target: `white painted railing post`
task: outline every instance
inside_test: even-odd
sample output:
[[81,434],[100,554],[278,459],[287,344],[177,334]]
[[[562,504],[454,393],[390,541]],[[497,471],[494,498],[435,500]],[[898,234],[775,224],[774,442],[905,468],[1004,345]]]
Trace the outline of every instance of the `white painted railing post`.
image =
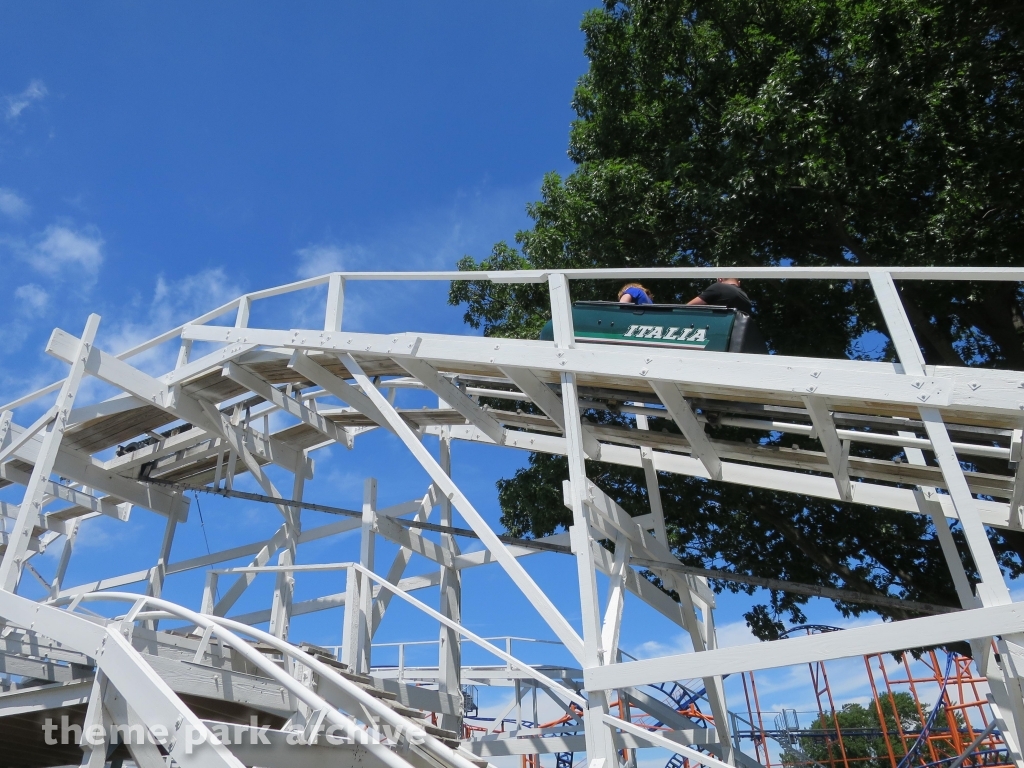
[[[602,645],[602,621],[590,531],[583,431],[578,405],[578,395],[575,374],[563,371],[560,375],[573,519],[570,535],[571,547],[576,560],[583,629],[585,667],[597,667],[608,663]],[[588,707],[584,714],[587,758],[597,768],[602,764],[607,768],[617,768],[618,760],[610,732],[603,719],[609,710],[607,692],[592,689],[588,694]],[[561,351],[575,348],[575,336],[568,280],[563,274],[554,273],[548,279],[550,294],[554,343]]]
[[239,300],[236,316],[235,325],[236,328],[244,328],[248,327],[249,318],[252,301],[250,295],[243,295]]
[[328,293],[324,327],[324,331],[340,331],[342,326],[345,292],[345,280],[339,273],[335,273],[330,276],[328,287]]

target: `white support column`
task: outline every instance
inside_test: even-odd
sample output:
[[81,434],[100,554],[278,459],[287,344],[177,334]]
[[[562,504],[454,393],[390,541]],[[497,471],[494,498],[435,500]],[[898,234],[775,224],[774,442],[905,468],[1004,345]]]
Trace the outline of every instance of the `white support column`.
[[651,386],[690,445],[693,455],[701,461],[712,479],[718,480],[722,479],[722,463],[704,430],[704,426],[699,421],[677,385],[665,382],[651,381]]
[[[219,616],[224,616],[255,579],[257,574],[253,572],[247,572],[239,575],[221,598],[206,612]],[[286,542],[288,521],[286,521],[265,544],[250,562],[250,567],[264,567],[270,559]]]
[[77,518],[72,520],[67,531],[66,537],[58,563],[55,570],[55,574],[50,586],[50,594],[51,598],[55,598],[59,595],[70,560],[81,523],[81,519]]
[[[373,611],[373,582],[364,574],[350,568],[347,577],[343,640],[343,660],[354,673],[369,674],[371,660],[371,631]],[[374,568],[375,534],[377,499],[377,482],[375,478],[366,478],[364,485],[359,563],[371,572]]]
[[[459,633],[443,624],[440,629],[439,646],[439,670],[438,677],[440,690],[461,700],[461,647]],[[439,612],[447,618],[461,624],[461,573],[458,568],[441,567],[440,601]],[[440,467],[447,475],[451,477],[451,445],[450,428],[444,427],[440,440]],[[442,714],[440,727],[461,734],[462,719],[460,715]],[[440,525],[453,526],[453,512],[451,502],[446,498],[442,498],[440,508]],[[454,536],[450,534],[441,534],[441,544],[453,557],[458,556],[460,551]]]
[[447,497],[480,539],[489,552],[501,566],[575,658],[583,659],[583,642],[571,625],[529,575],[457,486],[441,468],[437,461],[422,444],[418,436],[395,409],[373,385],[357,361],[349,354],[338,356],[354,377],[370,404],[426,471],[443,496]]
[[342,624],[342,636],[340,660],[353,672],[357,671],[359,657],[358,648],[359,629],[358,622],[359,590],[360,574],[355,568],[349,567],[346,571],[346,581],[344,610]]
[[[960,521],[977,569],[982,580],[977,592],[984,605],[992,605],[1010,602],[1009,592],[996,561],[974,500],[938,409],[923,404],[919,410],[936,459],[939,464],[951,499]],[[871,282],[905,374],[925,376],[924,360],[896,288],[890,274],[883,270],[872,270]],[[926,402],[928,395],[923,393],[921,402]]]
[[13,419],[13,412],[9,410],[5,410],[0,413],[0,450],[3,450],[11,442],[10,437],[10,430]]
[[0,588],[12,592],[16,591],[22,568],[31,538],[33,526],[41,510],[46,483],[52,471],[71,409],[85,371],[86,364],[101,318],[93,313],[88,319],[68,375],[62,385],[55,403],[56,412],[54,417],[44,429],[42,443],[25,492],[15,525],[9,538],[9,543],[0,565]]
[[[291,616],[295,579],[293,572],[281,571],[277,573],[272,605],[269,631],[280,639],[287,640]],[[284,548],[278,557],[278,565],[287,567],[295,564],[298,540],[301,533],[301,508],[295,507],[291,519],[287,520],[285,526],[286,531]],[[304,490],[304,484],[308,471],[309,459],[304,457],[300,466],[296,466],[293,483],[292,499],[301,503]]]
[[1024,529],[1024,454],[1024,434],[1021,429],[1017,429],[1012,432],[1010,458],[1011,466],[1016,462],[1016,469],[1013,490],[1009,505],[1009,523],[1011,528],[1018,530]]
[[[367,478],[364,484],[360,549],[360,564],[369,571],[373,571],[375,567],[375,535],[378,484],[376,478]],[[358,673],[368,674],[371,666],[371,627],[373,611],[373,582],[364,574],[360,576],[359,591],[358,620],[359,635],[358,640]]]
[[[659,481],[654,463],[654,449],[643,445],[640,449],[641,459],[648,491],[649,503],[651,509],[655,538],[664,545],[668,547],[667,531],[665,521]],[[639,413],[636,417],[637,429],[645,431],[649,430],[647,416]]]
[[[960,602],[964,609],[982,607],[974,595],[965,571],[953,536],[942,508],[936,499],[936,490],[931,487],[920,487],[917,493],[918,505],[921,513],[929,516],[936,530],[940,545]],[[925,466],[926,462],[922,450],[915,447],[903,447],[909,464],[917,466]],[[902,437],[917,438],[913,432],[901,431],[897,433]]]
[[[412,556],[412,550],[404,546],[400,546],[385,577],[388,582],[397,585],[399,584]],[[371,639],[373,638],[386,612],[394,594],[387,590],[380,590],[374,602],[372,622],[370,630]],[[434,505],[435,499],[435,491],[432,485],[420,503],[420,508],[416,513],[413,519],[419,522],[427,521]],[[378,516],[378,529],[380,524],[380,516]]]
[[[680,610],[684,626],[688,629],[695,652],[718,648],[712,607],[702,603],[703,623],[704,631],[701,633],[694,600],[687,578],[662,570],[659,574],[669,587],[674,587],[680,596]],[[723,680],[719,675],[702,679],[715,719],[716,728],[723,751],[723,759],[730,764],[735,764],[735,746],[730,734],[730,724]],[[648,447],[641,447],[641,459],[644,470],[656,540],[668,548],[668,542],[660,486],[653,460],[653,450]],[[648,430],[647,416],[641,414],[636,416],[638,429]],[[700,579],[706,586],[708,580]],[[689,411],[688,404],[684,404]]]
[[148,737],[150,733],[147,726],[119,692],[112,686],[108,684],[104,698],[104,706],[114,726],[119,729],[128,729],[124,732],[131,734],[133,729],[142,728],[143,738],[139,741],[133,737],[128,737],[125,741],[132,759],[138,768],[167,768],[167,763],[155,744],[150,741]]
[[[582,425],[578,405],[578,393],[574,374],[567,372],[560,374],[565,436],[566,440],[573,522],[570,532],[571,547],[576,559],[578,583],[580,593],[584,648],[583,663],[586,668],[602,666],[615,660],[605,658],[605,650],[602,646],[602,619],[598,594],[587,503],[587,483]],[[588,707],[585,713],[585,731],[587,758],[593,768],[618,768],[618,758],[610,732],[603,720],[609,713],[607,693],[601,690],[589,690]],[[554,341],[557,348],[565,350],[575,348],[575,338],[568,282],[563,274],[557,273],[549,276]]]
[[[529,369],[507,366],[500,369],[517,387],[532,400],[535,405],[557,425],[564,430],[564,412],[562,404],[557,395]],[[595,460],[599,459],[601,450],[599,442],[588,427],[584,424],[583,429],[584,449],[588,457]]]
[[246,328],[248,324],[251,306],[251,298],[247,295],[240,297],[236,315],[235,328]]
[[[946,517],[941,506],[936,499],[936,490],[930,487],[920,487],[915,493],[921,513],[929,516],[932,521],[959,600],[964,610],[983,606],[972,590]],[[991,642],[984,639],[970,641],[975,662],[979,670],[988,680],[992,695],[997,705],[997,714],[1002,731],[1016,732],[1015,722],[1020,719],[1015,713],[1016,708],[1009,693],[1003,671],[995,661]],[[926,464],[923,452],[917,447],[904,447],[909,464],[921,466]],[[902,431],[898,435],[905,437],[916,437],[915,433]]]
[[617,661],[618,657],[618,649],[624,605],[628,565],[631,551],[630,540],[625,536],[619,536],[615,542],[615,555],[609,580],[609,588],[602,630],[602,646],[608,658]]
[[85,715],[79,744],[84,754],[79,768],[104,768],[107,762],[107,754],[109,747],[109,726],[110,720],[105,710],[104,701],[108,681],[103,671],[98,669],[94,678]]
[[328,293],[324,327],[324,331],[340,331],[342,326],[345,292],[345,280],[339,273],[335,273],[330,276],[328,287]]
[[1010,602],[1011,598],[977,510],[976,502],[972,495],[938,409],[924,407],[919,409],[928,436],[932,443],[934,455],[939,464],[951,498],[981,580],[975,590],[984,605],[994,605]]
[[824,399],[816,396],[803,396],[803,401],[810,417],[815,431],[822,446],[842,500],[852,501],[851,485],[848,469],[849,442],[843,443],[838,436],[832,415]]
[[191,339],[183,339],[181,342],[175,366],[175,371],[188,363],[190,358],[193,342]]
[[[977,586],[975,605],[979,604],[986,607],[1010,603],[1011,599],[971,492],[938,408],[921,406],[919,411],[935,457],[941,469],[953,507],[956,512],[981,581]],[[977,644],[981,654],[978,667],[989,678],[997,715],[1004,723],[1004,739],[1018,768],[1024,768],[1020,744],[1024,743],[1024,692],[1012,670],[1012,659],[1003,660],[1001,669],[996,668],[986,640]],[[926,374],[923,356],[891,275],[883,270],[873,270],[870,274],[871,283],[905,375],[922,376]],[[946,553],[947,563],[954,570],[951,553]],[[927,402],[928,394],[921,394],[921,402]]]
[[[178,520],[176,516],[169,516],[166,522],[164,534],[156,563],[150,574],[146,591],[147,596],[161,597],[163,585],[166,575],[166,567],[169,560],[175,532]],[[157,620],[146,622],[149,628],[156,630],[159,624]]]

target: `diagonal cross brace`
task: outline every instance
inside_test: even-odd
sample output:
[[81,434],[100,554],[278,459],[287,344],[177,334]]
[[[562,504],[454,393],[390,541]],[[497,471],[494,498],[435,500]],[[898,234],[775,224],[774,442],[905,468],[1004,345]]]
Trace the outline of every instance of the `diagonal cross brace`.
[[815,431],[822,446],[842,500],[852,501],[852,488],[848,470],[849,442],[844,443],[839,437],[831,414],[824,399],[816,396],[804,396],[802,399],[811,419]]
[[392,429],[387,420],[373,402],[358,389],[321,366],[301,351],[295,351],[288,364],[290,368],[365,415],[381,426],[387,429]]
[[[500,369],[530,400],[561,429],[565,432],[565,420],[563,404],[559,397],[532,371],[526,368],[504,367]],[[581,423],[583,448],[588,458],[597,461],[600,457],[601,449],[599,442],[590,429],[586,425]]]
[[335,424],[274,387],[263,378],[234,362],[228,362],[223,368],[223,375],[235,381],[279,408],[314,429],[322,435],[342,445],[347,444],[346,435]]
[[[206,409],[208,402],[185,393],[177,386],[172,387],[98,348],[91,347],[85,365],[86,372],[129,393],[144,402],[191,423],[212,434],[223,436],[221,419],[212,417]],[[247,429],[245,434],[257,444],[257,451],[273,462],[290,470],[297,463],[298,455],[294,449],[268,435],[262,436],[254,430]],[[55,329],[46,347],[46,352],[70,363],[72,357],[71,348],[79,341],[65,331]]]
[[580,661],[583,656],[583,642],[570,624],[504,545],[486,522],[420,441],[394,408],[375,387],[352,356],[345,354],[340,357],[374,407],[386,420],[390,428],[403,442],[441,491],[448,498],[510,577],[526,596],[574,657]]
[[414,358],[396,361],[407,371],[478,428],[498,445],[504,445],[505,433],[504,426],[428,363]]
[[82,337],[78,342],[71,363],[71,369],[60,389],[55,403],[56,417],[45,426],[41,446],[26,489],[16,522],[8,541],[8,546],[0,563],[0,589],[14,592],[17,587],[23,563],[31,541],[33,528],[41,509],[47,481],[54,466],[73,403],[84,374],[100,320],[99,315],[91,314],[88,319]]
[[711,479],[722,480],[722,462],[689,404],[684,398],[677,385],[665,382],[651,381],[651,386],[689,443],[694,454],[706,468]]

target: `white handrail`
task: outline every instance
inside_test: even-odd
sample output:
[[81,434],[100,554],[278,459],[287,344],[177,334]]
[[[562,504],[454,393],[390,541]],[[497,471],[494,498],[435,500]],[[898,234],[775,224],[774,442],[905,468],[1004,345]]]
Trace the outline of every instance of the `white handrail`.
[[588,706],[586,699],[485,640],[456,622],[436,611],[379,575],[354,562],[260,566],[244,566],[210,570],[218,574],[237,573],[292,572],[338,570],[357,570],[406,602],[412,605],[446,626],[453,629],[484,649],[570,700],[584,707]]
[[[325,712],[326,719],[350,733],[366,733],[369,747],[380,746],[373,752],[392,768],[414,768],[410,763],[388,748],[376,743],[377,729],[365,729],[317,694],[304,686],[254,649],[234,632],[247,635],[269,646],[334,683],[348,696],[396,730],[396,734],[412,735],[436,758],[454,764],[455,768],[479,768],[475,764],[425,731],[422,726],[396,712],[327,665],[289,643],[261,630],[223,617],[215,617],[193,611],[166,600],[129,593],[106,592],[80,595],[75,600],[115,601],[136,603],[140,601],[158,610],[138,613],[137,621],[158,618],[176,618],[190,622],[205,630],[210,629],[225,643],[309,706]],[[59,605],[71,600],[61,599],[50,604]]]
[[[243,300],[252,302],[327,284],[333,275],[348,281],[441,281],[515,283],[543,283],[553,274],[563,274],[568,280],[585,280],[672,279],[734,277],[744,279],[819,280],[869,280],[872,273],[887,273],[897,280],[1000,281],[1024,282],[1024,268],[998,267],[780,267],[698,267],[567,269],[492,271],[451,271],[335,272],[245,294],[215,309],[116,355],[117,359],[128,359],[178,335],[187,325],[202,325],[238,307]],[[0,406],[0,411],[15,409],[57,390],[63,379]]]

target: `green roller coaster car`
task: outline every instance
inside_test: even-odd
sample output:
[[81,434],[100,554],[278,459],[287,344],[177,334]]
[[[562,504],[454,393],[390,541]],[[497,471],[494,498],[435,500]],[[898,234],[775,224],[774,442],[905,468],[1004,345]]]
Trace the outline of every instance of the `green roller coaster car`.
[[[617,302],[595,301],[574,303],[572,312],[576,340],[585,342],[667,347],[711,351],[768,354],[765,343],[752,319],[741,311],[721,306],[660,304],[637,305]],[[553,340],[553,328],[550,320],[543,328],[539,338],[543,340]]]

